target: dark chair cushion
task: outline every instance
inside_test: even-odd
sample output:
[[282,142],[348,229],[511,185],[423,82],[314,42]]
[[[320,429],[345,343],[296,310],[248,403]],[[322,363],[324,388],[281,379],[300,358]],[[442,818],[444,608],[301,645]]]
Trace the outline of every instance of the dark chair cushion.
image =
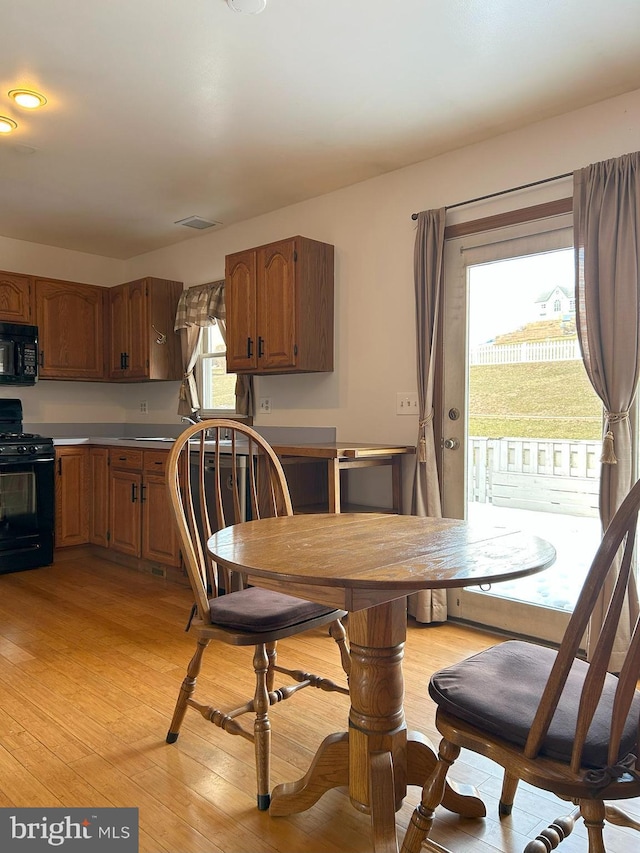
[[[522,641],[507,641],[434,674],[429,685],[429,692],[434,701],[447,712],[486,732],[518,745],[524,745],[543,690],[556,656],[553,650]],[[566,762],[570,760],[580,693],[588,667],[584,661],[575,660],[540,754]],[[618,678],[607,674],[601,699],[587,737],[582,760],[583,767],[606,768],[611,712]],[[640,715],[640,694],[637,690],[621,741],[620,759],[635,751]]]
[[334,609],[298,598],[257,587],[249,588],[223,595],[210,601],[210,613],[213,624],[237,630],[256,632],[267,632],[287,628],[336,611]]

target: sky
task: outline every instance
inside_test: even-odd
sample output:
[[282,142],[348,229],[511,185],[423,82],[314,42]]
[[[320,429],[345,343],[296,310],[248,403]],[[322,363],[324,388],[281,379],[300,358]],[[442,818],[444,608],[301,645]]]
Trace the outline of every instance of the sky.
[[469,346],[473,347],[491,340],[497,335],[516,330],[527,323],[540,319],[534,302],[545,289],[551,290],[557,284],[575,290],[574,249],[569,248],[477,265],[469,266]]

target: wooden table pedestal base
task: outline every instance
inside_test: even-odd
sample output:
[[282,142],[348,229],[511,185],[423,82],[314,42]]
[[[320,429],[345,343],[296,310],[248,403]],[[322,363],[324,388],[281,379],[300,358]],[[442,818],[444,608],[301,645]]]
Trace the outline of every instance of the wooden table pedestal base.
[[[298,781],[277,786],[272,793],[270,811],[271,816],[282,816],[304,811],[314,805],[325,792],[336,787],[347,787],[352,804],[360,811],[370,814],[375,853],[398,853],[394,813],[402,806],[408,784],[422,786],[436,763],[436,752],[427,738],[418,732],[407,732],[403,709],[404,688],[402,662],[406,630],[406,598],[401,598],[350,614],[348,623],[351,657],[349,731],[329,735],[321,744],[307,773]],[[484,805],[472,787],[448,784],[443,804],[449,810],[469,818],[483,817],[486,813]]]

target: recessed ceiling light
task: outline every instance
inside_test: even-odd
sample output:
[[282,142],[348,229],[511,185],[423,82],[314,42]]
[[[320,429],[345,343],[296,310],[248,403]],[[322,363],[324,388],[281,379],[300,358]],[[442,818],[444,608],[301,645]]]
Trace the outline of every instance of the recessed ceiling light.
[[13,120],[4,116],[0,116],[0,133],[9,133],[17,128],[17,123]]
[[8,95],[21,107],[29,109],[35,109],[46,104],[47,100],[46,97],[39,93],[31,90],[23,89],[16,89],[9,91]]
[[227,0],[228,6],[234,11],[246,14],[257,14],[263,11],[266,6],[267,0]]

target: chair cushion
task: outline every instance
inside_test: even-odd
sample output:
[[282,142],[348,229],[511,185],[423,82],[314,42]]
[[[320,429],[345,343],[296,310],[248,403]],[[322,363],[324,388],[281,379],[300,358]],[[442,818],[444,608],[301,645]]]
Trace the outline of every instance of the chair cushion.
[[250,587],[245,589],[220,596],[209,601],[211,620],[213,624],[233,629],[254,632],[269,632],[290,627],[335,612],[335,609],[284,594],[256,587]]
[[[522,641],[507,641],[434,674],[429,685],[429,692],[434,701],[445,711],[488,733],[523,747],[556,655],[554,650]],[[589,667],[584,661],[576,660],[573,665],[541,751],[543,755],[566,762],[570,760],[579,700],[583,682]],[[606,768],[611,714],[618,678],[607,674],[601,699],[587,737],[582,759],[583,767]],[[619,759],[635,751],[640,715],[640,692],[636,691],[631,710],[626,722]]]

